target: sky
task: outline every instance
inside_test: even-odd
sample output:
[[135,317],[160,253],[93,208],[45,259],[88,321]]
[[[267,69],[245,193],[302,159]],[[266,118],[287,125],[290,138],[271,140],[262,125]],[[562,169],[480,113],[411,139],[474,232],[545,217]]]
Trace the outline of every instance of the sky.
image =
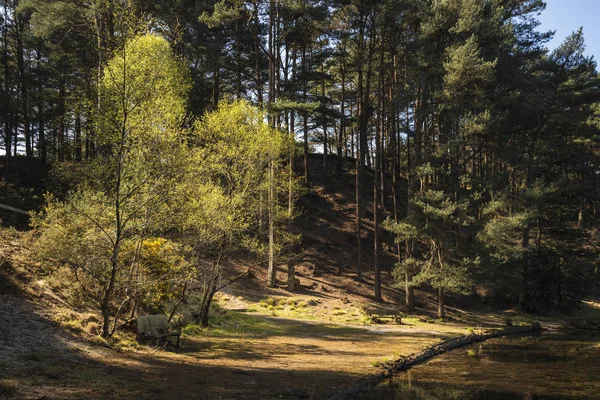
[[547,8],[538,17],[541,23],[537,30],[543,31],[556,30],[553,40],[548,43],[547,47],[551,50],[555,49],[571,33],[582,27],[586,44],[586,55],[593,55],[596,62],[600,61],[600,0],[546,0]]

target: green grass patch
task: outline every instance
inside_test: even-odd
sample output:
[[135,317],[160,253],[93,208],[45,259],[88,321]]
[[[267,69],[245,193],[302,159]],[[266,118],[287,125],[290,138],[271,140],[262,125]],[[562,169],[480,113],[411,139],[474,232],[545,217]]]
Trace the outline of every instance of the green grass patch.
[[341,305],[336,305],[331,307],[321,306],[321,301],[317,299],[307,299],[291,297],[284,297],[276,298],[270,297],[261,300],[257,303],[251,304],[248,309],[259,314],[294,319],[301,319],[339,323],[363,324],[370,322],[365,320],[365,314],[363,309],[358,304],[345,306]]
[[189,337],[222,338],[265,337],[274,336],[312,336],[316,335],[339,336],[347,336],[364,332],[359,329],[345,326],[323,323],[323,324],[289,320],[277,320],[264,317],[258,314],[251,314],[233,311],[230,311],[225,314],[217,313],[212,314],[209,319],[209,328],[203,328],[198,325],[190,324],[184,327],[182,331],[184,335]]
[[123,351],[134,351],[140,349],[143,345],[138,342],[135,337],[134,333],[128,332],[116,331],[112,337],[108,341],[100,336],[96,336],[93,341],[100,345],[102,345],[104,341],[107,344],[111,347]]

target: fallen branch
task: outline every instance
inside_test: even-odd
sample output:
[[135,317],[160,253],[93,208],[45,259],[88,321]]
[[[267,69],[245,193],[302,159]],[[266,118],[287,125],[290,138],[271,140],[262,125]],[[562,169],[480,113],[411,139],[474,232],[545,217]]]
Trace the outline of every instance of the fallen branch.
[[542,330],[541,326],[536,322],[529,326],[525,326],[511,327],[503,330],[480,334],[472,334],[449,339],[435,345],[419,353],[413,354],[407,357],[403,357],[387,365],[385,370],[381,373],[363,378],[355,385],[336,394],[329,399],[331,400],[338,400],[347,399],[377,385],[384,380],[399,372],[407,371],[414,366],[422,363],[438,355],[450,350],[470,344],[481,342],[489,339],[523,333],[533,332]]
[[20,209],[0,203],[0,208],[2,209],[6,209],[6,210],[22,214],[30,216],[29,215],[31,214],[29,212],[24,210]]

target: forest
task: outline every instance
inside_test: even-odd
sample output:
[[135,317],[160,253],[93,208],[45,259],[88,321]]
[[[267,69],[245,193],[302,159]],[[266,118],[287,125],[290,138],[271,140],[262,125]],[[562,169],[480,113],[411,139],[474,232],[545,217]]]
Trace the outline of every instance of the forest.
[[[25,242],[38,271],[75,307],[94,310],[99,316],[99,337],[112,338],[139,314],[166,314],[171,322],[184,307],[194,304],[193,321],[206,328],[216,294],[237,281],[265,269],[264,287],[302,291],[296,270],[306,245],[301,218],[318,220],[305,204],[315,193],[315,178],[331,193],[351,184],[350,262],[338,269],[369,288],[371,301],[384,305],[388,286],[402,294],[397,307],[412,315],[424,293],[435,298],[436,318],[445,319],[448,304],[494,304],[534,313],[571,312],[599,289],[600,121],[600,78],[594,58],[586,56],[583,29],[571,33],[557,49],[546,48],[554,32],[540,31],[538,17],[547,5],[539,0],[4,0],[0,1],[0,201],[3,225],[28,231]],[[250,268],[229,268],[240,259]],[[22,224],[23,210],[32,217]]]
[[[599,89],[595,60],[585,56],[582,31],[575,32],[550,54],[544,45],[553,32],[537,32],[536,15],[546,6],[539,0],[357,1],[127,1],[15,0],[2,3],[2,72],[0,124],[4,154],[3,185],[7,192],[14,177],[10,160],[21,157],[36,158],[53,168],[63,187],[47,200],[45,211],[34,220],[43,240],[52,240],[53,260],[63,260],[104,282],[105,276],[144,253],[151,240],[164,240],[184,265],[196,258],[226,257],[234,236],[252,253],[267,255],[269,268],[292,252],[294,204],[303,184],[308,183],[308,154],[321,153],[324,179],[353,170],[356,181],[356,276],[361,280],[365,251],[373,251],[374,297],[381,300],[378,259],[384,230],[396,235],[398,263],[393,276],[407,289],[406,306],[412,307],[411,287],[426,285],[438,291],[442,317],[444,292],[495,291],[526,308],[568,307],[597,283],[598,130],[600,126]],[[80,258],[105,241],[112,255],[101,262],[102,270],[91,273]],[[374,244],[366,246],[361,230],[365,217],[374,220]],[[54,247],[68,236],[104,235],[80,243]],[[367,217],[367,199],[372,201],[372,216]],[[223,227],[222,215],[232,224]],[[162,225],[167,218],[175,225]]]

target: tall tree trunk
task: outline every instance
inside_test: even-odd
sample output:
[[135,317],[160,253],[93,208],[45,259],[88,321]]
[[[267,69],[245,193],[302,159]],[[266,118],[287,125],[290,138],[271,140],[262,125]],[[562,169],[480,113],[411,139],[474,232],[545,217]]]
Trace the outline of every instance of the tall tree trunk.
[[213,74],[213,107],[216,109],[218,106],[219,101],[220,97],[220,70],[218,65],[216,65]]
[[41,87],[40,90],[38,108],[38,148],[39,156],[43,163],[47,163],[47,147],[45,129],[44,101],[44,98]]
[[376,128],[376,158],[374,178],[373,201],[373,211],[374,233],[374,265],[375,285],[374,289],[375,293],[375,300],[379,302],[382,300],[381,295],[381,274],[379,262],[380,243],[379,232],[379,158],[380,158],[379,151],[379,128]]
[[380,249],[379,220],[380,199],[381,159],[381,149],[383,121],[383,65],[384,57],[383,34],[380,55],[379,78],[379,82],[377,94],[378,99],[376,128],[375,141],[375,162],[373,200],[374,244],[374,263],[375,285],[374,291],[375,293],[375,300],[379,302],[382,300],[381,293],[381,272],[379,262]]
[[260,61],[261,57],[260,44],[260,36],[259,38],[260,28],[258,2],[254,2],[253,22],[254,21],[252,29],[254,38],[255,72],[255,76],[257,92],[257,97],[258,103],[262,108],[263,100],[263,86]]
[[65,161],[65,141],[66,125],[65,116],[66,112],[65,101],[66,93],[64,80],[62,76],[59,84],[58,115],[58,122],[56,150],[57,157],[59,162]]
[[9,162],[12,152],[12,126],[11,122],[12,118],[12,103],[10,94],[10,84],[11,80],[9,64],[8,35],[9,7],[7,2],[4,2],[4,21],[6,21],[3,25],[3,58],[4,80],[4,91],[5,97],[3,100],[5,101],[4,108],[5,111],[3,116],[4,122],[4,134],[5,156],[4,179],[6,184],[8,178]]
[[[33,156],[32,142],[31,138],[29,104],[29,96],[27,82],[23,41],[23,34],[25,23],[22,19],[21,15],[15,12],[15,28],[17,47],[17,62],[21,100],[21,107],[23,127],[26,151],[26,156],[31,157]],[[15,1],[15,10],[19,2]]]
[[269,166],[269,179],[268,202],[269,233],[269,249],[268,272],[268,287],[275,287],[276,281],[276,272],[274,254],[274,229],[275,209],[274,211],[275,196],[274,189],[275,185],[274,166],[274,161],[270,161]]
[[[278,23],[276,23],[277,19],[276,13],[275,0],[270,0],[269,23],[268,59],[269,63],[269,88],[268,97],[269,119],[272,128],[277,128],[278,123],[278,119],[271,109],[276,100],[276,62],[277,58],[275,53],[278,48],[276,30]],[[276,200],[275,191],[275,161],[271,160],[269,164],[269,191],[268,195],[269,251],[268,278],[268,287],[274,287],[276,283],[275,250],[275,238],[274,234],[275,224],[275,204]]]
[[355,201],[356,205],[355,216],[357,247],[357,277],[360,282],[363,278],[362,272],[361,235],[361,231],[363,207],[363,198],[364,166],[366,147],[366,129],[364,119],[365,108],[363,83],[364,51],[364,41],[365,17],[361,15],[361,20],[359,28],[358,47],[358,52],[357,56],[358,60],[357,71],[358,78],[357,89],[357,111],[358,123],[356,143],[356,171],[355,194]]
[[[295,111],[291,109],[290,113],[289,130],[292,142],[290,150],[289,159],[288,205],[288,232],[291,232],[293,221],[294,199],[293,194],[294,167],[295,145]],[[293,293],[296,289],[295,281],[295,262],[292,255],[292,246],[289,246],[288,250],[289,256],[287,270],[288,268],[288,290]],[[292,82],[295,82],[296,78],[296,65],[297,49],[295,41],[293,44],[292,57]]]
[[341,93],[340,98],[341,102],[340,107],[340,125],[339,136],[337,142],[337,163],[336,174],[338,179],[341,178],[343,163],[342,145],[345,143],[345,132],[346,128],[345,119],[345,88],[346,84],[345,57],[344,58],[340,69],[341,73]]
[[442,319],[445,318],[445,306],[444,301],[445,303],[444,293],[444,289],[440,287],[438,290],[438,304],[437,317]]
[[[328,145],[327,116],[326,94],[325,89],[325,64],[322,60],[321,65],[321,101],[323,124],[322,123],[323,135],[323,176],[325,183],[328,179]],[[321,46],[321,55],[323,58],[323,43]]]
[[[308,111],[305,109],[303,112],[303,139],[304,173],[304,182],[307,188],[310,187],[309,180],[308,155],[309,151],[308,142]],[[302,56],[303,82],[303,99],[305,106],[307,102],[307,94],[308,90],[307,79],[307,73],[306,46],[307,45],[303,44],[302,52]]]
[[80,162],[82,161],[82,140],[81,117],[81,109],[78,104],[75,117],[74,137],[75,155],[75,161]]

